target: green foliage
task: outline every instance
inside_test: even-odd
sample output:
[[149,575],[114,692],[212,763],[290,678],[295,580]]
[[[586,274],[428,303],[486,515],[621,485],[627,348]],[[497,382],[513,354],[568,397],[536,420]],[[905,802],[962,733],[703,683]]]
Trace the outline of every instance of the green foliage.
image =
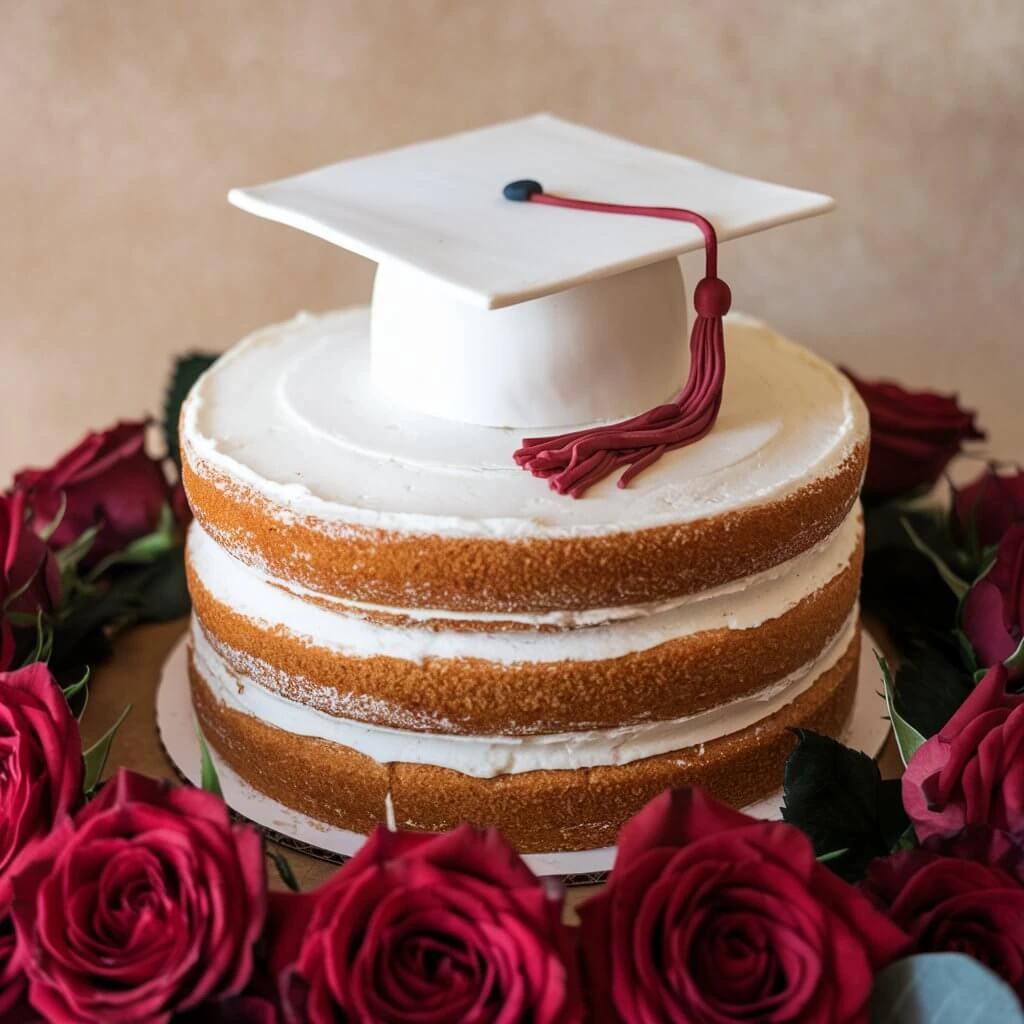
[[200,784],[202,789],[223,799],[223,793],[217,772],[205,738],[197,722],[196,732],[200,753]]
[[896,741],[903,764],[907,765],[920,746],[924,743],[926,738],[904,719],[897,707],[895,695],[895,687],[887,661],[876,652],[876,656],[883,679],[886,702]]
[[100,783],[113,741],[119,729],[131,711],[131,705],[127,705],[115,722],[101,738],[89,748],[82,753],[85,764],[85,774],[83,787],[86,794],[90,796]]
[[283,884],[290,890],[294,892],[300,891],[300,887],[298,881],[290,864],[286,857],[278,851],[268,847],[266,851],[267,855],[274,865]]
[[180,469],[180,459],[178,426],[181,407],[190,389],[198,379],[217,359],[217,355],[205,353],[193,353],[178,358],[174,365],[171,378],[164,400],[163,429],[169,455]]
[[852,750],[833,739],[805,730],[796,730],[798,743],[787,762],[785,771],[783,819],[798,827],[808,835],[818,856],[824,858],[833,871],[852,882],[860,879],[868,862],[875,857],[887,855],[910,825],[902,805],[899,780],[882,780],[877,765],[864,753]]

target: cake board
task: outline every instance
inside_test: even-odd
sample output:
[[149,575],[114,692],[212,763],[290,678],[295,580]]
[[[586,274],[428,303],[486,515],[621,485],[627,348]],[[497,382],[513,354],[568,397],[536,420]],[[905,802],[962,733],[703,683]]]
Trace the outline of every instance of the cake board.
[[[262,794],[238,776],[211,747],[210,752],[219,777],[225,802],[236,815],[258,826],[273,840],[299,852],[338,864],[354,854],[365,840],[365,836],[317,821]],[[183,636],[164,662],[156,698],[156,720],[160,740],[171,762],[186,781],[200,785],[200,751],[189,687],[187,661],[187,636]],[[880,682],[873,651],[881,647],[865,629],[863,638],[854,706],[840,739],[847,745],[877,758],[889,734],[890,724],[879,691]],[[615,846],[590,850],[524,854],[525,863],[538,875],[561,877],[566,884],[581,885],[601,882],[614,863]],[[782,791],[744,809],[750,815],[768,820],[781,818]]]

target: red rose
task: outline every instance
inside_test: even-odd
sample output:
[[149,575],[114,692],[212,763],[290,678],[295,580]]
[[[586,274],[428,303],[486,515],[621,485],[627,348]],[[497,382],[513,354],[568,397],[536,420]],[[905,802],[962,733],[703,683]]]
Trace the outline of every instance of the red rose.
[[24,949],[31,1004],[52,1024],[166,1023],[174,1013],[243,991],[253,970],[253,946],[261,932],[266,912],[265,873],[261,840],[254,828],[231,825],[224,802],[210,794],[121,771],[91,803],[53,832],[23,871],[15,872],[13,913],[19,944]]
[[959,452],[964,441],[986,437],[975,425],[975,412],[961,409],[955,397],[925,392],[909,392],[893,382],[865,382],[844,368],[868,408],[871,432],[870,456],[864,486],[865,497],[886,498],[934,484],[950,460]]
[[59,819],[73,812],[82,800],[83,770],[82,751],[78,725],[70,711],[60,688],[44,664],[36,663],[11,673],[0,672],[0,877],[9,868],[16,855],[34,842],[46,836]]
[[121,550],[134,540],[157,529],[162,508],[171,501],[171,491],[160,462],[149,457],[144,450],[146,422],[121,422],[102,433],[91,433],[47,470],[27,469],[15,475],[15,488],[29,493],[37,529],[52,522],[61,512],[62,504],[66,503],[61,521],[51,539],[52,546],[59,548],[72,542],[88,529],[99,523],[104,524],[82,565],[88,567]]
[[956,525],[961,535],[966,535],[972,525],[982,546],[996,545],[1014,523],[1024,523],[1024,472],[1001,473],[992,468],[955,494],[954,517]]
[[989,666],[1005,661],[1013,654],[1020,643],[1024,632],[1024,524],[1018,524],[1011,527],[1000,541],[995,562],[986,574],[976,582],[965,598],[962,614],[962,625],[975,650],[981,664]]
[[13,1014],[15,1008],[23,1005],[25,986],[22,954],[17,944],[12,920],[10,916],[11,890],[9,881],[0,869],[0,1020],[8,1020]]
[[34,617],[39,612],[50,613],[60,603],[60,576],[56,562],[48,548],[27,526],[25,496],[17,493],[10,497],[0,494],[0,671],[9,668],[15,661],[17,630],[10,620],[11,613]]
[[580,908],[582,945],[596,1022],[716,1024],[736,1020],[841,1024],[865,1020],[874,973],[904,951],[908,939],[861,894],[817,862],[809,841],[792,825],[754,820],[715,802],[699,790],[679,790],[658,797],[621,829],[615,867],[606,886]]
[[428,1024],[465,1020],[484,1024],[559,1024],[579,1020],[581,1013],[566,932],[560,923],[561,901],[552,897],[498,833],[465,826],[440,836],[393,832],[378,827],[359,852],[313,895],[274,897],[276,912],[283,915],[272,958],[277,970],[288,1021],[319,1024],[341,1020]]
[[1024,997],[1024,853],[1020,840],[988,829],[969,830],[952,840],[930,840],[924,848],[907,851],[870,863],[863,889],[893,921],[912,936],[915,952],[959,952],[972,956],[988,966]]
[[1012,832],[1024,831],[1024,695],[1007,693],[1007,673],[1003,666],[997,664],[986,675],[941,731],[920,746],[907,765],[902,782],[903,803],[919,839],[955,835],[967,825],[977,824]]

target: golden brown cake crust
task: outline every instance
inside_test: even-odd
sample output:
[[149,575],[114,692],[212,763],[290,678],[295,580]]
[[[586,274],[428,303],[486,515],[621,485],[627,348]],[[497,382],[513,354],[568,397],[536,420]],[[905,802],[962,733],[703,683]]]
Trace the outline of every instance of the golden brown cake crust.
[[[777,617],[749,630],[720,628],[673,639],[648,649],[609,660],[499,663],[477,659],[428,659],[421,663],[391,657],[347,657],[340,652],[314,646],[282,628],[267,629],[213,598],[189,566],[189,583],[196,615],[208,638],[229,666],[288,698],[323,711],[374,724],[470,735],[552,733],[592,728],[611,728],[640,721],[675,719],[698,713],[762,689],[815,660],[847,621],[856,602],[862,555],[859,544],[850,563],[822,588]],[[330,699],[335,693],[344,699],[340,704]]]
[[193,664],[190,668],[193,698],[203,732],[217,751],[238,774],[272,798],[329,824],[365,833],[384,820],[385,797],[390,794],[399,827],[442,832],[463,821],[499,828],[521,852],[598,848],[612,843],[620,826],[655,795],[666,788],[698,784],[723,801],[739,808],[770,794],[780,787],[784,762],[794,743],[790,729],[805,728],[836,735],[849,714],[857,687],[859,634],[839,661],[787,707],[751,727],[702,745],[622,765],[570,771],[540,771],[481,779],[439,767],[401,763],[382,765],[355,751],[332,742],[290,734],[222,704],[213,695]]
[[553,611],[605,608],[670,599],[711,588],[768,569],[807,550],[836,530],[855,503],[867,456],[867,443],[859,443],[834,475],[814,481],[782,500],[692,522],[597,536],[570,538],[499,540],[402,533],[352,525],[332,536],[329,525],[307,516],[283,521],[264,497],[184,454],[183,478],[195,518],[211,536],[239,558],[277,577],[335,597],[398,608],[428,608],[452,611],[535,614]]

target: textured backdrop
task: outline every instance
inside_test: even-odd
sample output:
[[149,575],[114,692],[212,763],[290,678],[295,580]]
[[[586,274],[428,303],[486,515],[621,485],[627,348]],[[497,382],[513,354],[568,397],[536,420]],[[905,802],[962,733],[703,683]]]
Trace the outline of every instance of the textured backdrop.
[[157,409],[172,354],[194,348],[219,350],[260,323],[368,296],[373,266],[328,245],[228,208],[226,190],[350,156],[544,109],[738,171],[832,193],[841,205],[831,216],[727,246],[722,260],[739,305],[829,356],[863,371],[961,391],[970,403],[983,406],[995,449],[1023,457],[1024,253],[1024,5],[1018,0],[751,0],[730,4],[708,0],[323,0],[285,5],[245,0],[0,0],[0,479],[19,464],[49,459],[90,426]]

